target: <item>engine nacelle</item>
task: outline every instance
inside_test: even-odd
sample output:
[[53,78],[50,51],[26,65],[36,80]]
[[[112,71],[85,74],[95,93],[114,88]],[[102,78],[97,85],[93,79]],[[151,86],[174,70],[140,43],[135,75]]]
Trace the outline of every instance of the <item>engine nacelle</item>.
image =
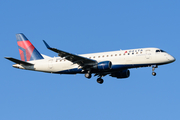
[[112,67],[112,63],[109,61],[102,61],[104,62],[99,62],[96,66],[95,68],[99,70],[110,70]]
[[128,78],[130,75],[130,71],[128,70],[122,70],[124,71],[120,71],[112,73],[111,74],[110,76],[118,78]]

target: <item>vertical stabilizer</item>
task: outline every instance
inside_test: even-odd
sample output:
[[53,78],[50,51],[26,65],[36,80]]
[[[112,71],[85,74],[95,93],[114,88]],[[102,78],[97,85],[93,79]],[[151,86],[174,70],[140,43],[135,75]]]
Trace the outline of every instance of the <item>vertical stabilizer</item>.
[[40,53],[38,51],[27,38],[24,34],[20,33],[15,35],[17,36],[16,37],[19,50],[20,56],[22,61],[29,61],[33,60],[44,59]]

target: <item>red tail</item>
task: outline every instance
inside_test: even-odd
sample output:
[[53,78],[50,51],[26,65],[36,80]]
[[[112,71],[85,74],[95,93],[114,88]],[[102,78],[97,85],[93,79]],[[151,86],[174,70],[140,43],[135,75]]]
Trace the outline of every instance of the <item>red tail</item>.
[[22,61],[27,61],[34,60],[43,59],[43,58],[42,56],[32,44],[26,37],[24,34],[20,33],[21,34],[16,34],[17,42],[19,48],[20,56]]

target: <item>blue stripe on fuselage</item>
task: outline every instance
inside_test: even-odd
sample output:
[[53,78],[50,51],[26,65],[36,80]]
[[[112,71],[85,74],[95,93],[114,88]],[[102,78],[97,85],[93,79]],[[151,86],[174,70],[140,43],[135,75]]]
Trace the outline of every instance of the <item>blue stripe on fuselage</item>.
[[[153,65],[151,64],[137,64],[135,65],[112,65],[112,69],[107,71],[103,71],[95,70],[95,69],[91,71],[92,73],[103,72],[113,72],[122,70],[127,69],[141,67],[145,67]],[[65,70],[57,72],[54,73],[61,74],[70,74],[83,73],[82,70],[83,69],[74,68],[72,69]]]
[[82,69],[74,68],[72,69],[70,69],[57,72],[57,73],[62,74],[71,74],[82,73]]

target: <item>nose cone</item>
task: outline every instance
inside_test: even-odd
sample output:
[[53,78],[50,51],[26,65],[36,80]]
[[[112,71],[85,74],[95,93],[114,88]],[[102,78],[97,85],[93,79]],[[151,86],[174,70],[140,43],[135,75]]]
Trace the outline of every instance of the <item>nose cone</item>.
[[168,54],[167,58],[169,61],[170,62],[174,62],[176,60],[173,56],[169,55]]

